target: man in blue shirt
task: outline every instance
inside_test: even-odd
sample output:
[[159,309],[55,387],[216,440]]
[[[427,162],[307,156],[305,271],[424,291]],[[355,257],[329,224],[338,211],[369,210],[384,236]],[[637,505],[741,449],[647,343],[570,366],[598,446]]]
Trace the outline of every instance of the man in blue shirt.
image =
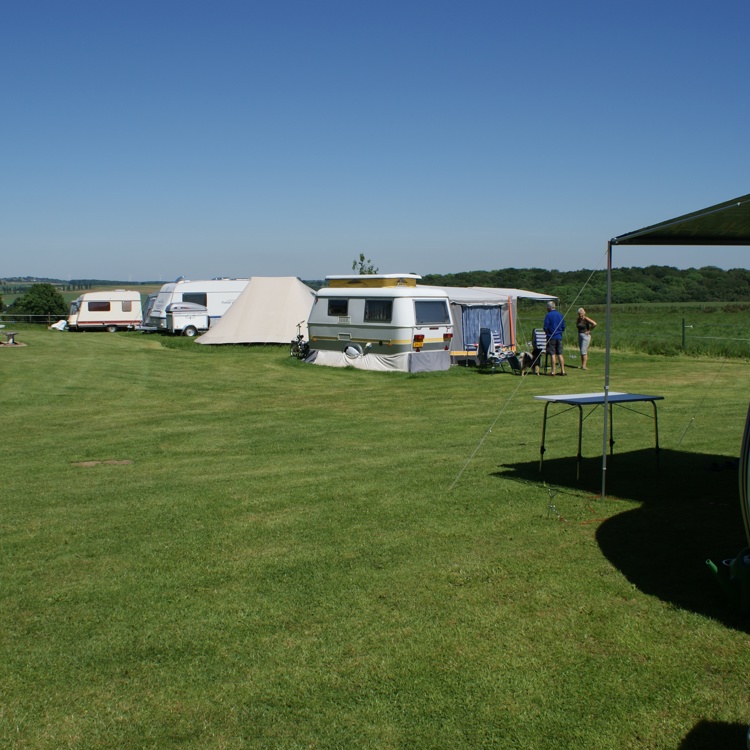
[[552,361],[551,370],[551,375],[555,377],[557,366],[558,357],[560,364],[560,375],[566,376],[563,353],[563,344],[562,339],[565,328],[565,322],[562,314],[556,310],[555,302],[551,301],[547,303],[548,312],[545,317],[543,326],[544,330],[547,335],[547,352],[551,357]]

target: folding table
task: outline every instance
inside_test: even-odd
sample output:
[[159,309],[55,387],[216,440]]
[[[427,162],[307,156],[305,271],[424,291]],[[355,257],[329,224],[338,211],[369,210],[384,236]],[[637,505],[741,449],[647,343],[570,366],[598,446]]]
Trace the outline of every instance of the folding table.
[[[545,401],[544,414],[543,420],[539,470],[542,471],[545,448],[545,440],[549,404],[563,404],[572,408],[577,406],[579,414],[578,429],[577,471],[575,479],[580,479],[580,471],[582,459],[582,440],[583,406],[591,406],[593,411],[599,406],[605,404],[605,392],[589,393],[545,395],[534,396],[535,399]],[[614,443],[613,434],[612,408],[616,405],[627,408],[629,404],[640,402],[650,402],[653,408],[653,414],[656,456],[658,461],[659,450],[657,400],[663,400],[663,396],[636,394],[621,392],[610,392],[606,400],[609,406],[609,441],[610,455],[612,455]],[[641,412],[631,409],[636,413],[646,416]]]

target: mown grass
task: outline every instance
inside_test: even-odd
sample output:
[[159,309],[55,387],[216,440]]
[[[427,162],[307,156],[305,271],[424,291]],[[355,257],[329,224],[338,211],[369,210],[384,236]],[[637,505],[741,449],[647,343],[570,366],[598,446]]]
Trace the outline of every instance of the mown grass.
[[72,334],[22,327],[23,348],[0,349],[3,424],[0,625],[0,746],[16,748],[633,748],[716,747],[726,738],[737,739],[750,718],[748,622],[730,609],[706,571],[705,559],[731,557],[744,545],[733,460],[737,456],[748,402],[747,363],[705,358],[694,361],[618,353],[613,356],[612,388],[660,394],[661,460],[656,468],[650,421],[629,412],[615,413],[615,454],[608,473],[609,498],[598,502],[601,420],[597,411],[585,423],[583,478],[575,482],[575,416],[563,414],[550,421],[544,475],[537,473],[542,407],[533,394],[601,389],[601,354],[593,354],[587,374],[571,368],[568,379],[481,375],[467,368],[414,376],[339,370],[300,364],[281,347],[211,347],[135,334]]

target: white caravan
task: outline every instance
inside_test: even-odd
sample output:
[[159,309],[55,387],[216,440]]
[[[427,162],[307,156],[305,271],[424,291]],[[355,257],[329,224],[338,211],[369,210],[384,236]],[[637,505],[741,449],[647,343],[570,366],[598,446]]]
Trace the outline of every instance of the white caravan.
[[[205,330],[219,320],[246,287],[250,279],[234,279],[222,278],[193,281],[180,278],[174,282],[163,285],[153,301],[149,300],[150,307],[143,324],[143,330],[167,333],[183,333],[189,336],[194,336],[200,331]],[[180,312],[189,311],[203,313],[192,317],[184,315],[169,315],[171,311]],[[182,303],[188,303],[192,308],[178,308]]]
[[133,329],[140,325],[142,317],[141,294],[135,290],[114,290],[84,293],[71,303],[68,320],[68,327],[72,330],[106,330],[112,332],[122,329]]
[[326,276],[327,286],[317,291],[308,322],[310,347],[314,352],[312,360],[319,364],[356,367],[364,369],[397,370],[412,372],[449,369],[453,328],[448,295],[443,289],[432,287],[418,287],[416,283],[421,277],[414,274],[385,274],[381,275]]

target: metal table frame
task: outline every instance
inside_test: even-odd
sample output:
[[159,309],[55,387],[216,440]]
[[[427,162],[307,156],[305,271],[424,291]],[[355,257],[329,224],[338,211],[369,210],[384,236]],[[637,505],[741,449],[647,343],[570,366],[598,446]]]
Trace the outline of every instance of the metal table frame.
[[[545,449],[545,443],[549,404],[558,403],[565,404],[571,408],[577,407],[579,412],[578,427],[578,439],[576,479],[579,480],[582,460],[582,440],[583,406],[592,406],[591,412],[605,403],[605,392],[591,393],[548,395],[535,396],[534,399],[545,401],[540,452],[539,472],[542,472]],[[627,404],[639,402],[650,402],[653,408],[653,413],[656,457],[658,462],[659,453],[658,416],[656,401],[663,400],[664,396],[658,396],[617,392],[610,392],[606,399],[609,407],[609,441],[610,457],[613,453],[614,444],[612,411],[614,405],[622,406],[627,409]],[[646,417],[642,412],[631,410]]]

